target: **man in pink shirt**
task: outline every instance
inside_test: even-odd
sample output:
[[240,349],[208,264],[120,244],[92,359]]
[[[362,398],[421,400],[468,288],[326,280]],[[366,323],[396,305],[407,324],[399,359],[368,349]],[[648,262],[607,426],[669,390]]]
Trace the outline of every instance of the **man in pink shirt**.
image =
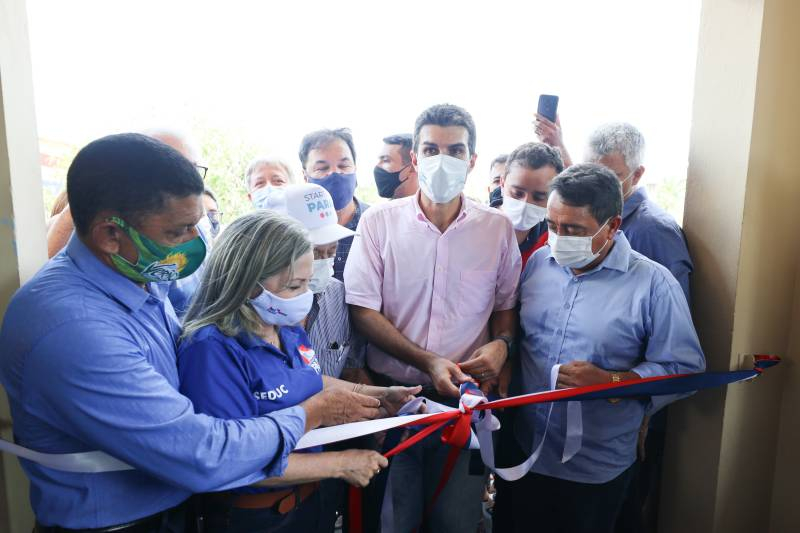
[[[368,340],[367,365],[379,383],[425,384],[425,396],[456,405],[459,384],[474,378],[487,390],[494,385],[507,359],[515,331],[517,291],[521,259],[511,223],[503,213],[467,199],[462,192],[466,177],[475,165],[475,125],[469,113],[454,105],[436,105],[421,113],[415,125],[412,162],[419,175],[420,191],[414,195],[374,207],[361,218],[344,273],[347,300],[356,326]],[[394,532],[407,532],[418,527],[438,481],[447,451],[435,434],[394,459],[390,474]],[[474,531],[480,518],[485,469],[470,467],[470,451],[463,451],[449,483],[425,518],[427,530],[441,532]]]

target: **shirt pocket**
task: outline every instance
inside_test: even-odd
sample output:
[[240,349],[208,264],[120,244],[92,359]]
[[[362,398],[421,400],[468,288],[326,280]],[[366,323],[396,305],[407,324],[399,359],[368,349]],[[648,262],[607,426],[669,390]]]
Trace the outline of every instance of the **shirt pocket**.
[[493,311],[496,289],[496,279],[497,275],[496,271],[470,270],[460,272],[459,287],[460,296],[458,300],[459,304],[458,314],[465,315],[482,314],[488,310]]
[[323,361],[328,364],[336,365],[345,358],[347,351],[347,346],[341,346],[335,349],[325,348],[320,350],[320,360],[321,364]]

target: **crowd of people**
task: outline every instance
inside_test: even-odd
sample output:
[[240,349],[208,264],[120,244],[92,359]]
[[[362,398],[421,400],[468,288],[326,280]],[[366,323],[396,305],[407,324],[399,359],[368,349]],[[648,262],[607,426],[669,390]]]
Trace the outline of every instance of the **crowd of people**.
[[[611,532],[646,531],[657,490],[664,431],[664,408],[675,396],[582,402],[577,447],[568,404],[540,404],[504,410],[496,437],[496,466],[514,466],[541,450],[529,472],[516,482],[495,478],[496,502],[491,515],[482,515],[490,474],[476,450],[461,449],[446,486],[438,487],[448,452],[437,432],[388,461],[381,453],[409,432],[392,432],[296,451],[297,440],[313,428],[393,416],[417,395],[450,406],[458,406],[460,384],[474,382],[487,395],[504,396],[704,370],[705,364],[688,306],[692,265],[681,227],[649,198],[642,186],[644,138],[634,126],[622,122],[600,126],[587,140],[586,162],[574,164],[562,140],[560,123],[536,115],[537,142],[527,142],[492,160],[486,202],[468,198],[462,190],[477,161],[476,127],[468,111],[446,103],[423,110],[410,133],[386,136],[372,173],[380,195],[390,201],[371,206],[356,197],[356,144],[347,128],[308,133],[300,143],[301,178],[280,157],[257,157],[242,174],[253,211],[223,225],[216,195],[203,185],[207,170],[190,140],[166,130],[109,135],[81,148],[68,170],[66,194],[48,223],[49,262],[13,296],[0,331],[0,379],[9,397],[16,443],[41,453],[66,454],[103,451],[133,468],[98,472],[60,470],[24,459],[37,532],[330,532],[357,522],[365,531],[402,532]],[[364,488],[361,514],[347,504],[347,484]]]

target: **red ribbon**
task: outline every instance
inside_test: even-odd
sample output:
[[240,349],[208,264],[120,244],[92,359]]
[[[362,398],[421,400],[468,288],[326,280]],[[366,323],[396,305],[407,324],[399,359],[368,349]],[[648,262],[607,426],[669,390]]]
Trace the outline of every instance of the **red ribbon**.
[[[426,425],[425,427],[383,455],[388,458],[404,451],[443,427],[442,442],[451,447],[439,483],[431,500],[426,508],[425,517],[432,510],[436,500],[447,483],[457,460],[459,453],[469,442],[471,435],[471,424],[472,412],[493,409],[499,409],[539,403],[554,402],[616,389],[613,396],[625,396],[625,389],[637,390],[645,384],[688,378],[697,379],[705,374],[675,374],[645,378],[549,391],[533,395],[524,395],[482,403],[470,408],[462,403],[461,410],[448,411],[434,414],[423,420],[414,421],[399,427]],[[725,373],[706,373],[707,376],[730,376],[732,383],[762,374],[763,370],[780,362],[780,356],[758,354],[754,356],[754,368],[749,371],[737,371]],[[350,533],[362,533],[361,516],[361,489],[354,487],[350,487]],[[703,385],[695,382],[693,391],[719,384]],[[659,394],[669,394],[672,392],[662,392]],[[353,517],[354,512],[359,518]]]

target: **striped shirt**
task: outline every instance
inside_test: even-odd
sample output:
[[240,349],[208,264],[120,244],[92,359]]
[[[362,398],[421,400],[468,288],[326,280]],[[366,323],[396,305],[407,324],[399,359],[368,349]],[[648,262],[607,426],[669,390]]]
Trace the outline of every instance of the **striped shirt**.
[[[343,281],[343,274],[353,239],[353,236],[339,240],[337,247],[336,255],[334,263],[334,276],[338,281]],[[355,211],[351,220],[344,226],[349,229],[355,231],[361,218],[362,213],[368,209],[369,205],[360,201],[354,197]]]
[[345,301],[345,288],[342,282],[334,278],[322,293],[315,294],[313,303],[306,322],[306,329],[321,366],[323,374],[338,378],[345,367],[352,368],[360,368],[364,366],[364,355],[365,345],[363,339],[351,326],[348,307]]

